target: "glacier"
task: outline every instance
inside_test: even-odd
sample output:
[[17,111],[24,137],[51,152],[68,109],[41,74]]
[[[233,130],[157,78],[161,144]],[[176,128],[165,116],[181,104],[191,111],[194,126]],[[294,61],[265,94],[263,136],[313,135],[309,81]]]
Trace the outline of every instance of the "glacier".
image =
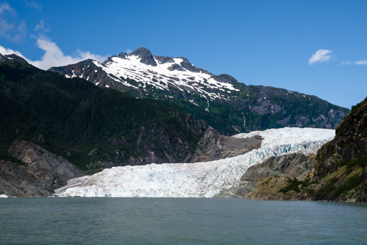
[[238,138],[248,138],[259,134],[263,139],[261,147],[245,154],[230,158],[207,162],[189,163],[182,163],[152,164],[140,166],[133,166],[113,167],[102,171],[93,175],[75,178],[68,181],[67,185],[55,190],[54,197],[167,197],[204,197],[209,198],[214,196],[223,190],[234,186],[249,167],[262,162],[267,158],[275,156],[298,152],[306,154],[315,154],[320,147],[335,137],[335,130],[329,129],[301,128],[283,128],[279,129],[270,129],[263,131],[256,131],[246,134],[240,134],[232,136]]

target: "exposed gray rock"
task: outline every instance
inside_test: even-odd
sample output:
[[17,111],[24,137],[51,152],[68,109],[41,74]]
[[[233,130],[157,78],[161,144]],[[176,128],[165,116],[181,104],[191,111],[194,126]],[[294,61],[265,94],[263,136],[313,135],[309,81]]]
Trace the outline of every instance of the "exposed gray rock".
[[246,172],[241,178],[241,181],[245,179],[251,180],[249,182],[255,183],[265,178],[272,177],[270,176],[277,177],[284,175],[291,177],[296,177],[299,179],[303,179],[307,177],[310,169],[312,160],[308,157],[301,153],[287,154],[289,155],[276,156],[270,157],[260,164],[250,167]]
[[154,56],[155,59],[161,64],[170,63],[174,63],[174,59],[170,57],[164,56]]
[[53,193],[53,190],[65,185],[67,180],[85,175],[73,165],[65,159],[47,151],[41,147],[30,142],[22,141],[15,141],[9,149],[9,153],[16,158],[24,163],[27,166],[16,166],[10,162],[0,161],[0,188],[6,195],[11,196],[31,197],[34,196],[48,196]]
[[214,76],[214,79],[220,82],[224,82],[233,84],[234,83],[238,83],[238,81],[233,77],[228,74],[220,74],[222,75]]
[[145,64],[153,66],[157,66],[157,64],[154,59],[150,51],[147,49],[143,47],[140,47],[133,52],[128,55],[131,56],[137,56],[141,59],[140,62]]
[[181,58],[184,60],[180,63],[181,67],[182,67],[187,70],[193,72],[200,72],[200,69],[197,68],[189,62],[186,58]]
[[6,55],[4,55],[0,54],[0,63],[11,61],[17,61],[24,64],[28,64],[28,62],[24,59],[21,57],[14,54]]
[[119,58],[126,59],[127,58],[127,54],[123,52],[121,52],[118,56]]
[[296,178],[300,180],[307,178],[311,170],[311,165],[314,160],[314,156],[306,156],[301,153],[295,153],[279,156],[270,157],[260,164],[255,165],[250,167],[241,178],[237,186],[231,188],[223,191],[216,197],[232,197],[232,196],[244,198],[248,198],[250,194],[254,191],[258,184],[265,179],[271,177],[275,177],[277,178],[283,176],[289,178]]
[[198,147],[195,153],[188,158],[185,162],[203,162],[217,160],[236,156],[244,154],[254,149],[260,148],[262,140],[261,136],[256,136],[252,138],[246,139],[239,139],[231,137],[221,135],[215,130],[210,126],[206,131],[204,135],[198,144]]

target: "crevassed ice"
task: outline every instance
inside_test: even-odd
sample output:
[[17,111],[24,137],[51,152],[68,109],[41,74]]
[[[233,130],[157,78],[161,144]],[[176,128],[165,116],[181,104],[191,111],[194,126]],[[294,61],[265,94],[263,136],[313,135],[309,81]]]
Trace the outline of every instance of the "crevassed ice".
[[54,191],[56,196],[62,197],[69,196],[94,197],[212,197],[224,189],[229,188],[237,183],[240,178],[251,165],[260,163],[268,157],[297,152],[301,152],[307,154],[316,153],[319,148],[328,141],[332,140],[335,135],[335,130],[326,129],[292,128],[283,128],[252,132],[248,134],[240,134],[233,137],[242,138],[251,137],[258,134],[264,138],[261,148],[252,151],[243,155],[209,162],[187,163],[163,164],[153,164],[141,166],[134,166],[114,167],[90,176],[86,176],[69,180],[67,185]]

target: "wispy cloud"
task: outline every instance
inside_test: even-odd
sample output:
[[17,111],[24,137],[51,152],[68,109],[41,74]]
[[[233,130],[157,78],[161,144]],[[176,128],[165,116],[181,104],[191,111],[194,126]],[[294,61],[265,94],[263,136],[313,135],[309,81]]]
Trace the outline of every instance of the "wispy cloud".
[[1,4],[0,7],[0,14],[2,14],[6,12],[9,12],[14,13],[14,11],[7,2],[5,2]]
[[367,65],[367,60],[363,60],[359,61],[355,61],[355,64],[358,65]]
[[1,36],[12,42],[21,42],[26,36],[27,30],[25,21],[21,21],[17,22],[16,17],[16,11],[12,8],[10,6],[7,2],[3,2],[5,3],[0,4],[0,36]]
[[13,49],[9,49],[2,47],[4,46],[0,46],[0,54],[6,55],[15,54],[25,59],[26,59],[20,52],[12,50]]
[[130,49],[126,49],[125,52],[127,54],[129,54],[133,51]]
[[40,60],[32,61],[28,61],[33,65],[41,69],[48,69],[55,66],[62,66],[70,64],[79,62],[83,60],[89,59],[93,59],[101,62],[106,60],[108,56],[102,56],[86,51],[77,50],[76,54],[75,56],[65,55],[55,42],[53,42],[43,37],[38,39],[37,40],[37,44],[40,49],[44,50],[44,54]]
[[321,63],[329,61],[332,58],[330,54],[333,52],[330,50],[323,49],[319,49],[316,53],[312,55],[308,62],[310,66],[316,63]]
[[60,48],[58,47],[56,43],[49,40],[44,37],[40,37],[42,38],[37,39],[37,44],[40,49],[44,50],[44,54],[40,60],[36,60],[34,61],[30,60],[25,57],[19,52],[11,49],[7,49],[1,46],[0,47],[0,54],[16,54],[22,57],[27,60],[27,62],[41,69],[47,70],[52,67],[64,66],[70,64],[76,63],[87,59],[91,59],[96,60],[102,62],[106,60],[109,56],[103,56],[92,53],[88,51],[84,51],[78,50],[76,51],[76,55],[72,56],[64,54]]
[[44,20],[40,20],[40,22],[35,26],[34,31],[41,32],[43,34],[51,30],[50,29],[50,28],[45,26],[45,24]]
[[42,4],[32,1],[24,0],[22,1],[26,4],[24,5],[28,7],[34,8],[40,11],[42,10]]
[[350,65],[353,63],[350,61],[343,61],[338,65]]

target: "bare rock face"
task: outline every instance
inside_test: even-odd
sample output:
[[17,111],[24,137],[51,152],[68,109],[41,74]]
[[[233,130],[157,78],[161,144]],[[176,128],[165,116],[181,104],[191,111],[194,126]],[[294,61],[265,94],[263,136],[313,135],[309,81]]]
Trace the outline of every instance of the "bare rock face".
[[23,141],[15,141],[9,150],[9,153],[16,158],[26,164],[26,166],[16,166],[10,162],[0,161],[0,190],[9,196],[33,197],[34,196],[48,196],[53,193],[53,190],[65,185],[67,180],[85,175],[73,165],[65,159],[47,151],[41,147],[29,142]]
[[262,140],[261,136],[256,136],[249,139],[239,139],[231,137],[220,135],[216,130],[209,126],[204,135],[201,139],[198,145],[196,152],[187,159],[186,162],[203,162],[217,160],[226,158],[233,157],[244,154],[254,149],[260,148]]
[[28,172],[26,166],[16,166],[11,163],[0,160],[0,192],[8,196],[25,197],[43,196],[47,196],[52,193],[43,188],[34,175]]
[[315,160],[315,155],[306,156],[301,153],[293,153],[293,154],[271,157],[260,164],[250,167],[241,178],[238,186],[223,191],[218,197],[239,197],[249,199],[280,200],[296,199],[289,195],[279,192],[280,189],[286,187],[289,179],[294,178],[301,180],[307,179],[311,171],[312,164]]
[[248,179],[252,182],[255,183],[261,180],[272,176],[277,177],[284,175],[290,177],[296,177],[299,179],[305,179],[308,175],[310,170],[312,159],[311,157],[308,157],[301,153],[296,153],[292,154],[274,157],[267,158],[262,164],[251,166],[241,178],[241,180]]

